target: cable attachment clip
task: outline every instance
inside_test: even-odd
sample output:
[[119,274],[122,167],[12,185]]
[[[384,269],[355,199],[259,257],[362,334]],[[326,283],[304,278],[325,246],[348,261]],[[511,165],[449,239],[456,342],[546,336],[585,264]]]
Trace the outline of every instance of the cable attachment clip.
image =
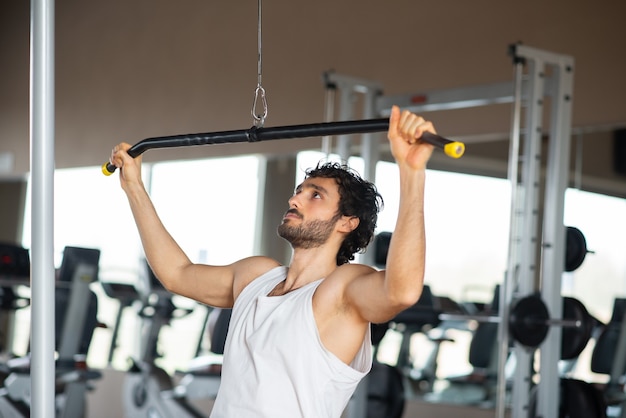
[[[263,127],[266,118],[268,113],[268,109],[266,97],[264,88],[259,83],[255,90],[255,94],[252,108],[251,113],[254,120],[254,126],[259,128]],[[259,100],[262,102],[263,110],[262,114],[257,112],[257,108],[259,104]]]
[[261,140],[260,139],[257,134],[260,127],[254,126],[245,132],[246,138],[248,142],[258,142]]

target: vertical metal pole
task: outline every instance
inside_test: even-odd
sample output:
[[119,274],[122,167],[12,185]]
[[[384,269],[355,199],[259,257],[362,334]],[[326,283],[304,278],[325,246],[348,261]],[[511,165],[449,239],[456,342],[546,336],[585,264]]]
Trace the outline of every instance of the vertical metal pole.
[[[528,60],[528,93],[527,98],[523,158],[522,174],[523,194],[522,211],[521,215],[523,219],[520,231],[520,263],[519,280],[514,295],[528,295],[535,291],[536,287],[535,283],[538,262],[537,257],[537,247],[541,241],[538,235],[539,197],[541,150],[544,80],[544,62],[524,55]],[[513,379],[512,412],[512,418],[526,418],[528,410],[533,373],[534,350],[530,350],[516,343],[514,350],[516,362],[515,374]]]
[[32,232],[31,257],[32,262],[31,293],[31,395],[32,399],[31,418],[46,418],[54,411],[55,373],[54,346],[55,335],[54,324],[54,295],[55,289],[54,276],[53,238],[54,134],[54,0],[31,0],[31,74],[30,111],[31,171]]
[[[367,133],[362,135],[361,155],[364,161],[364,170],[363,175],[368,181],[375,182],[376,176],[376,167],[380,158],[379,135],[378,133]],[[366,119],[377,117],[375,110],[375,101],[380,92],[376,90],[368,89],[364,96],[364,103],[363,118]]]
[[[514,70],[514,97],[512,113],[512,123],[510,137],[508,176],[511,188],[510,222],[508,260],[506,275],[500,290],[500,301],[511,301],[511,290],[517,280],[519,257],[519,228],[521,222],[519,218],[519,165],[520,131],[522,92],[523,62],[516,62]],[[508,328],[509,314],[506,303],[501,302],[499,310],[500,321],[498,325],[498,358],[496,400],[496,418],[504,418],[506,411],[506,393],[507,387],[506,365],[509,353],[509,335]]]
[[[377,164],[380,159],[379,133],[368,133],[361,136],[361,154],[364,164],[364,168],[362,176],[369,181],[375,183],[376,181],[376,170]],[[381,92],[368,88],[364,96],[364,100],[363,119],[370,119],[376,117],[375,102],[377,97]],[[362,255],[361,260],[364,264],[375,265],[374,255],[374,251],[370,251],[372,247],[368,247],[367,251]]]
[[[339,121],[344,121],[352,119],[354,115],[354,106],[358,93],[368,97],[371,94],[380,92],[382,90],[379,85],[368,80],[353,78],[331,73],[325,73],[324,78],[327,89],[339,90],[339,95],[337,100],[339,101],[339,109],[337,117]],[[337,135],[336,147],[336,151],[343,163],[347,163],[350,156],[351,134]],[[364,98],[371,101],[365,103],[365,107],[371,106],[372,108],[363,112],[375,111],[376,104],[374,99],[370,97]],[[333,92],[333,105],[336,97],[336,92]]]
[[[336,87],[334,84],[327,83],[326,88],[325,106],[324,119],[325,122],[331,122],[334,118],[335,109],[334,111]],[[331,154],[332,150],[332,136],[327,135],[322,138],[322,145],[321,150],[327,157]]]
[[[542,295],[552,318],[562,318],[562,279],[565,262],[566,232],[563,221],[565,193],[569,182],[572,92],[573,88],[573,58],[565,56],[549,57],[552,61],[553,87],[551,94],[551,119],[549,151],[546,173],[546,179],[544,213],[544,241],[542,271]],[[560,359],[562,330],[558,327],[552,327],[541,348],[540,364],[541,376],[538,393],[537,417],[558,416],[560,379],[558,365]]]
[[[340,121],[349,120],[353,117],[353,109],[354,93],[352,88],[343,88],[340,93],[340,100],[339,119]],[[342,162],[347,163],[350,156],[350,135],[338,135],[336,144],[337,152]]]

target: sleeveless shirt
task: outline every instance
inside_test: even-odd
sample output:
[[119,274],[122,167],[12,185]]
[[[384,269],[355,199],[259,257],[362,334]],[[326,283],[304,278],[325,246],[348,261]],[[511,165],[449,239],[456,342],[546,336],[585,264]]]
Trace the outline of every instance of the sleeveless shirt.
[[210,417],[218,418],[339,418],[360,381],[371,370],[372,352],[369,327],[361,347],[351,365],[347,365],[324,347],[321,341],[313,313],[312,296],[323,279],[311,283],[280,296],[267,296],[277,284],[286,278],[287,267],[279,266],[260,276],[244,288],[234,304],[225,346],[220,387]]

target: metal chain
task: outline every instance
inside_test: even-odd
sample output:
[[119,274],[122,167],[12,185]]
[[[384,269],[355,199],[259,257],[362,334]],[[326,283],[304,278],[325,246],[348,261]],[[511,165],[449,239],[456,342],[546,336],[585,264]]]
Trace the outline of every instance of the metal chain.
[[[254,120],[254,126],[258,128],[263,127],[266,118],[268,113],[268,107],[264,89],[262,86],[262,29],[261,25],[262,19],[262,0],[258,0],[258,18],[257,22],[258,36],[258,49],[257,72],[257,86],[256,86],[253,104],[251,111],[252,116]],[[261,100],[263,108],[263,112],[259,114],[257,108],[259,100]]]

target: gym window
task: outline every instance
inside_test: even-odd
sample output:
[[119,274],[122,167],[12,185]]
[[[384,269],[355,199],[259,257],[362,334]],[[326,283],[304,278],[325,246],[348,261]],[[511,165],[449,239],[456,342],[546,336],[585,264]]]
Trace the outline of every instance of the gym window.
[[[144,164],[143,177],[162,221],[192,261],[216,264],[225,264],[253,254],[258,188],[259,160],[255,155],[238,157]],[[60,266],[63,248],[67,245],[100,249],[100,280],[133,283],[142,273],[142,248],[129,206],[117,178],[103,176],[99,166],[55,170],[54,235],[55,266]],[[199,337],[205,308],[199,307],[194,313],[164,328],[159,349],[164,356],[161,360],[162,367],[169,371],[187,367],[187,363],[195,354],[195,342]],[[118,306],[117,301],[108,298],[99,286],[92,286],[99,299],[99,320],[112,328],[96,329],[89,352],[89,365],[96,368],[105,367]],[[127,369],[127,357],[137,354],[138,345],[137,316],[133,309],[129,309],[122,318],[117,349],[113,361],[114,368]],[[30,315],[29,309],[21,309],[17,319],[22,326],[15,327],[21,333],[16,336],[16,354],[25,354],[28,348]],[[23,247],[31,248],[30,188],[27,193],[26,213],[24,217]],[[187,306],[194,303],[180,298],[178,303]]]

